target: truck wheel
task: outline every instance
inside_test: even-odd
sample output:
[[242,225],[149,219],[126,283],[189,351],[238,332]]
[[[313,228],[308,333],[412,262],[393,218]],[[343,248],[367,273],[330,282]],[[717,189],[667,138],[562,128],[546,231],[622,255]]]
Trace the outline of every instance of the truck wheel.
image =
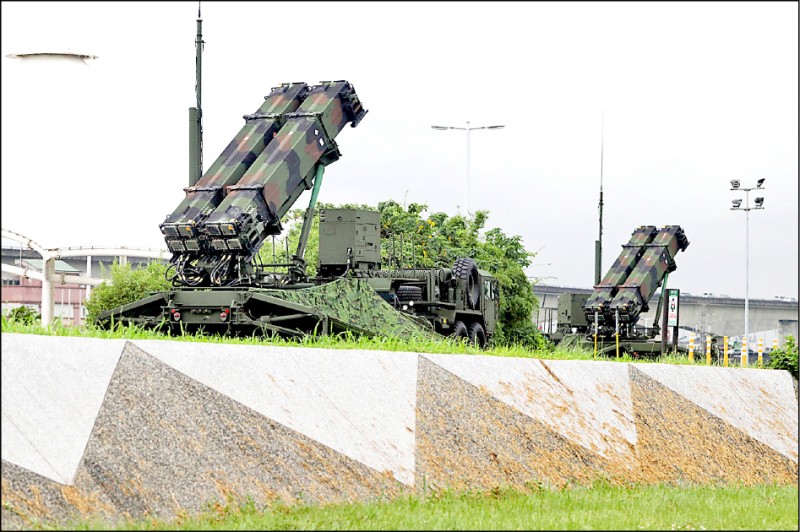
[[472,309],[478,308],[480,292],[481,288],[478,277],[478,268],[472,258],[458,258],[454,264],[453,269],[454,275],[458,278],[466,281],[466,302],[468,307]]
[[465,339],[469,339],[469,335],[468,330],[465,324],[461,321],[456,321],[454,324],[453,331],[450,335],[457,340]]
[[473,345],[481,349],[484,349],[487,343],[485,331],[482,325],[477,322],[473,322],[468,329],[468,333],[470,341]]
[[403,303],[411,301],[418,301],[422,299],[422,287],[411,285],[402,285],[397,287],[396,291],[396,295],[399,302]]

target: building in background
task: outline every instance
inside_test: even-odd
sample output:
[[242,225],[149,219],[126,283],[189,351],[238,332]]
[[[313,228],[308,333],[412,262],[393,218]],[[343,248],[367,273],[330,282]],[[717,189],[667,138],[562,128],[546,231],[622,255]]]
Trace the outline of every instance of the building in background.
[[[72,284],[66,281],[68,276],[76,274],[102,279],[108,278],[110,274],[110,267],[116,259],[121,263],[129,262],[133,267],[143,266],[154,260],[167,260],[135,257],[117,257],[109,255],[90,256],[84,257],[72,257],[55,260],[55,274],[61,276],[64,282],[54,284],[54,318],[60,318],[65,325],[82,324],[86,316],[85,302],[91,291],[86,285]],[[42,281],[3,271],[1,296],[3,314],[18,306],[27,306],[41,313],[42,297]],[[41,272],[43,264],[42,255],[36,251],[3,245],[2,250],[2,263],[20,267],[27,271]]]

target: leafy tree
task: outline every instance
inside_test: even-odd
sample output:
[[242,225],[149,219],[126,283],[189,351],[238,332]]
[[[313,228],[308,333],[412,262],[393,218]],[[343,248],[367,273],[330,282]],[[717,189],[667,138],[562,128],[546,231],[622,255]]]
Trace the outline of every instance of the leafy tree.
[[[104,282],[92,290],[89,298],[86,302],[87,316],[87,322],[94,322],[102,312],[113,309],[125,304],[131,303],[147,296],[150,292],[167,290],[172,286],[165,276],[169,265],[156,261],[151,261],[145,266],[132,267],[130,263],[120,265],[115,258],[110,269],[110,283]],[[100,265],[103,271],[107,271],[104,265]]]
[[[479,211],[468,217],[462,215],[450,216],[442,212],[427,213],[427,204],[411,203],[405,208],[393,200],[379,202],[377,209],[366,205],[347,204],[343,205],[319,204],[317,210],[329,208],[356,208],[380,211],[381,218],[381,254],[384,267],[451,267],[459,257],[472,257],[479,267],[492,273],[499,281],[501,288],[500,310],[493,342],[504,344],[519,344],[542,348],[545,340],[532,323],[531,317],[538,304],[532,290],[532,286],[524,272],[535,255],[525,249],[520,236],[508,236],[499,228],[490,229],[480,236],[488,219],[488,211]],[[318,261],[319,220],[316,214],[305,254],[309,275],[315,275]],[[291,226],[288,233],[289,257],[295,252],[301,229],[304,210],[298,209],[289,213],[283,223]],[[264,246],[259,255],[263,263],[287,262],[285,242],[282,238],[273,246],[271,242]]]

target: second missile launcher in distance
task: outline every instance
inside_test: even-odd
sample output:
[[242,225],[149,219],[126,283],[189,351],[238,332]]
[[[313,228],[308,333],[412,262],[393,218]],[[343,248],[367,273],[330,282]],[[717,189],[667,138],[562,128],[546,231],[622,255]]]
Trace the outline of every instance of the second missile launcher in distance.
[[[654,339],[661,333],[661,314],[664,308],[663,302],[668,274],[676,269],[675,257],[678,251],[684,251],[690,243],[681,226],[671,225],[658,229],[654,226],[641,226],[634,230],[628,243],[622,246],[622,250],[612,266],[590,295],[565,293],[558,298],[559,320],[556,332],[551,338],[556,342],[572,334],[579,336],[588,343],[592,345],[596,333],[599,354],[615,353],[618,339],[620,351],[652,356],[661,352],[661,342]],[[661,290],[653,326],[648,328],[638,327],[637,323],[642,313],[649,311],[649,302],[660,286]]]

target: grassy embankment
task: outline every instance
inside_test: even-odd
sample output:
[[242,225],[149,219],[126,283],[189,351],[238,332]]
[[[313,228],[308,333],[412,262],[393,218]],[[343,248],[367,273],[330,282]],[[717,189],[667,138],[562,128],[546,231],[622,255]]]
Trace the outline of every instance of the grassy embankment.
[[169,521],[146,519],[122,522],[115,525],[97,521],[76,522],[75,528],[97,530],[115,527],[132,530],[223,530],[250,529],[273,530],[496,530],[503,529],[550,530],[798,530],[798,489],[792,486],[615,486],[599,484],[589,488],[576,488],[557,491],[541,488],[525,492],[501,489],[460,493],[444,491],[425,496],[408,496],[389,501],[322,505],[274,503],[261,508],[251,501],[241,505],[210,504],[200,516],[185,516]]

